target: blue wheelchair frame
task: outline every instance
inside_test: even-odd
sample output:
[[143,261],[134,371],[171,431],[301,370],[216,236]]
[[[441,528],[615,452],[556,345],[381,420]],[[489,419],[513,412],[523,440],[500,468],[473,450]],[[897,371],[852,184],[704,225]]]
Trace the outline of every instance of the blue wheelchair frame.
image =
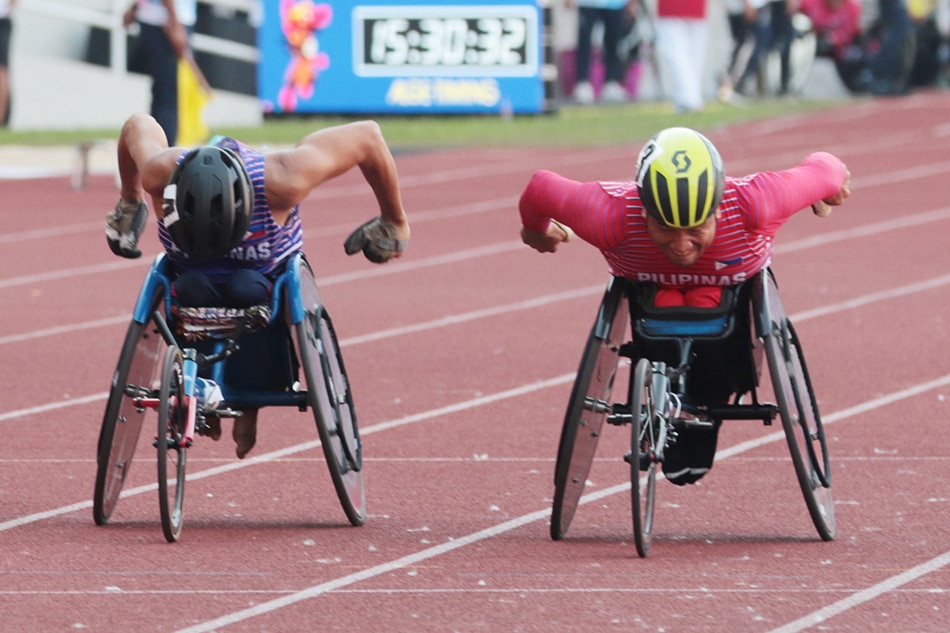
[[[362,456],[354,405],[332,322],[321,300],[313,274],[302,252],[293,254],[275,280],[265,319],[260,305],[247,309],[240,324],[224,337],[207,339],[211,353],[199,353],[193,344],[172,332],[172,266],[163,253],[155,258],[140,290],[112,384],[99,439],[93,513],[96,524],[106,524],[119,498],[137,443],[147,409],[159,411],[159,425],[155,443],[159,456],[159,492],[163,532],[170,543],[178,539],[181,531],[186,451],[191,447],[195,432],[207,428],[207,417],[239,417],[247,410],[271,406],[293,406],[302,411],[312,408],[324,453],[338,497],[351,524],[360,526],[365,520],[365,493],[362,470]],[[285,326],[291,357],[287,359],[287,383],[273,389],[253,390],[228,386],[225,371],[226,360],[240,347],[240,338],[249,332]],[[194,387],[199,373],[220,385],[224,400],[215,410],[199,409]],[[160,373],[161,387],[154,389]],[[162,345],[167,346],[162,363]]]
[[[170,263],[163,253],[156,257],[142,286],[133,313],[133,320],[143,325],[154,319],[156,323],[168,323],[171,319],[168,308],[172,305]],[[238,390],[227,385],[224,375],[225,364],[223,359],[210,365],[208,377],[219,385],[224,396],[224,402],[230,407],[238,409],[253,409],[268,406],[295,406],[304,411],[307,406],[306,393],[268,390],[260,391],[242,389]],[[268,328],[275,326],[278,319],[285,315],[281,308],[285,306],[288,327],[301,323],[306,316],[300,292],[287,291],[299,288],[301,281],[300,268],[305,260],[302,253],[296,253],[286,265],[285,269],[274,282],[269,308]],[[162,292],[166,309],[160,320],[151,312],[152,298],[157,292]],[[187,343],[180,344],[170,329],[159,326],[167,343],[187,347]],[[227,339],[215,339],[211,355],[221,355],[226,351]]]

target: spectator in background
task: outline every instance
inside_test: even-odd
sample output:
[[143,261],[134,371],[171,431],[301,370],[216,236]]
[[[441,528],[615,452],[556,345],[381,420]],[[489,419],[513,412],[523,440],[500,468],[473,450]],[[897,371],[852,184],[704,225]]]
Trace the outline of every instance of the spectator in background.
[[11,97],[9,66],[9,54],[12,31],[12,23],[11,14],[18,0],[0,0],[0,125],[7,126],[9,119]]
[[778,50],[780,62],[780,72],[778,94],[783,95],[788,93],[791,74],[790,60],[791,48],[794,37],[794,30],[791,17],[798,12],[799,0],[770,0],[769,5],[770,18],[769,39],[768,50]]
[[152,81],[150,114],[154,117],[165,132],[169,145],[175,145],[178,135],[178,60],[190,54],[189,37],[196,20],[196,0],[137,0],[124,15],[124,24],[128,26],[136,21],[140,27],[139,53],[146,72]]
[[902,94],[906,91],[912,63],[914,40],[909,16],[902,0],[879,0],[879,15],[865,32],[862,26],[862,6],[859,0],[801,0],[800,11],[811,19],[818,41],[817,55],[833,58],[838,73],[844,84],[853,92],[886,95]]
[[810,19],[817,39],[817,55],[830,58],[837,62],[842,60],[848,56],[848,50],[856,41],[861,32],[861,22],[862,6],[858,0],[801,0],[799,10]]
[[590,80],[590,75],[592,52],[592,37],[595,26],[600,23],[603,29],[601,52],[605,71],[605,81],[600,96],[604,102],[625,102],[628,96],[623,84],[626,67],[619,54],[619,44],[629,25],[629,20],[633,18],[637,0],[567,0],[567,6],[576,5],[578,10],[578,24],[576,58],[576,83],[573,93],[574,101],[580,104],[592,104],[595,100],[595,92]]
[[720,78],[719,99],[727,102],[731,100],[735,91],[744,92],[749,78],[757,74],[758,60],[769,41],[769,25],[765,8],[767,0],[725,0],[724,4],[733,44],[727,73]]
[[910,86],[926,86],[936,84],[946,87],[948,77],[947,72],[950,61],[950,0],[908,0],[908,12],[914,26],[916,45],[915,63],[910,78]]
[[913,26],[904,0],[879,0],[880,15],[878,25],[878,51],[872,51],[868,61],[872,79],[868,90],[875,94],[888,95],[901,94],[907,91],[908,79],[913,66],[914,47]]
[[683,113],[700,111],[704,106],[703,90],[708,34],[706,0],[657,0],[656,33],[656,49],[671,85],[670,96],[676,111]]

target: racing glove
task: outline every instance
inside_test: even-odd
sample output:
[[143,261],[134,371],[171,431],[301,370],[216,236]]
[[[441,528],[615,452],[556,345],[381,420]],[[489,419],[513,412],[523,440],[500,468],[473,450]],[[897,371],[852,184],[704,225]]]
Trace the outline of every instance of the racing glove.
[[146,223],[148,215],[148,207],[145,201],[130,202],[120,199],[113,212],[107,214],[105,231],[108,244],[114,254],[131,259],[140,257],[142,253],[137,247],[137,243]]
[[406,251],[407,241],[397,239],[396,229],[379,216],[363,224],[350,234],[344,243],[344,248],[347,255],[352,255],[362,250],[366,258],[373,263],[383,263],[389,261],[395,253]]

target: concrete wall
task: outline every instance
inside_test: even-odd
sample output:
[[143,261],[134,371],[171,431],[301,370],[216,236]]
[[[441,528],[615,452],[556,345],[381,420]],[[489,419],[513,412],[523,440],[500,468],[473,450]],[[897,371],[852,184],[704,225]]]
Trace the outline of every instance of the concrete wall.
[[[40,11],[34,11],[30,0],[20,0],[15,11],[10,57],[12,101],[10,128],[14,130],[57,129],[92,129],[117,128],[131,113],[148,110],[150,103],[150,80],[143,75],[126,73],[79,61],[86,58],[90,28],[75,20],[61,19]],[[259,124],[262,118],[258,101],[255,97],[219,90],[203,112],[208,126]],[[97,10],[105,15],[114,0],[74,0],[76,8]]]
[[[150,103],[150,81],[146,76],[130,74],[117,74],[107,68],[61,58],[32,55],[18,55],[11,65],[13,103],[10,126],[14,130],[57,129],[99,129],[118,128],[130,114],[139,111],[147,111]],[[205,122],[210,126],[249,126],[258,124],[262,118],[257,98],[217,90],[214,97],[204,111]]]

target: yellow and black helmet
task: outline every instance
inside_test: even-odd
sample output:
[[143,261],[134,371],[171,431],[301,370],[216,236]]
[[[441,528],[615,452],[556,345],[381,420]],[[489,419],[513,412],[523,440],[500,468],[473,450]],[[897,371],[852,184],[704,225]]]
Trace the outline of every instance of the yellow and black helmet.
[[674,127],[661,130],[641,150],[637,163],[637,185],[640,199],[649,213],[661,223],[673,228],[689,228],[702,225],[717,208],[722,198],[724,185],[724,170],[720,155],[711,142],[699,132],[685,127]]

